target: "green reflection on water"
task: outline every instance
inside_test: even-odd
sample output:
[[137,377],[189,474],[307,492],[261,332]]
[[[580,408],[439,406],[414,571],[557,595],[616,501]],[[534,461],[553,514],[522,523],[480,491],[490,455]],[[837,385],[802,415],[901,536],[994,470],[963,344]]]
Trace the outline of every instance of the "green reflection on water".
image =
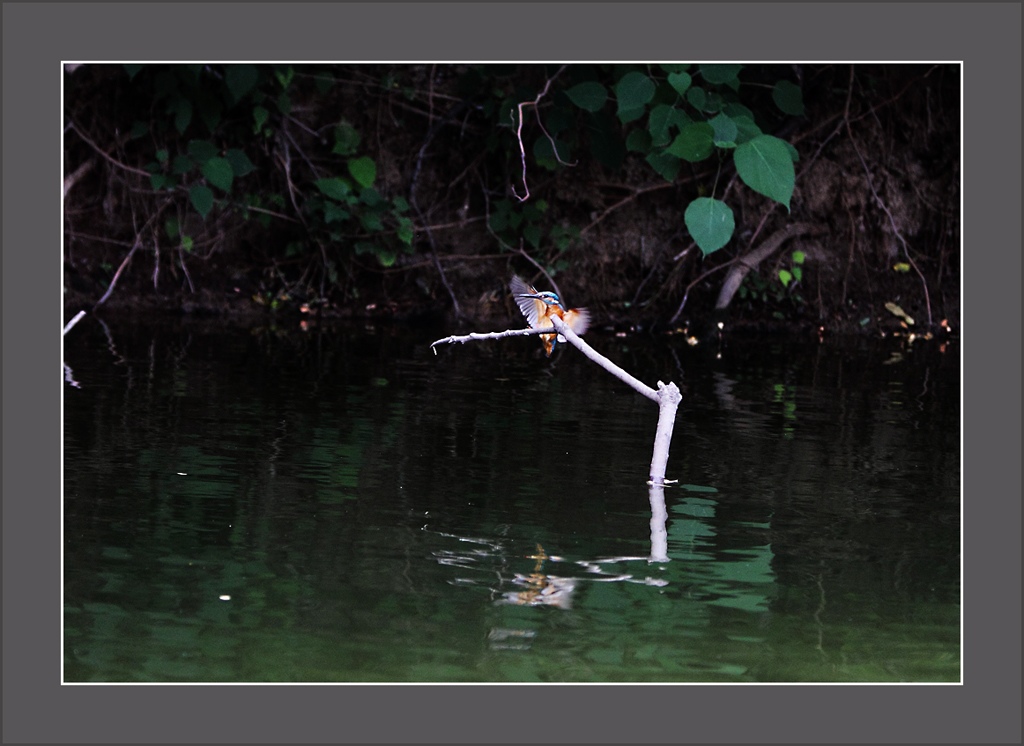
[[[957,379],[932,360],[924,395],[909,367],[856,376],[844,354],[803,357],[792,354],[724,364],[702,359],[687,360],[687,391],[669,465],[685,486],[668,492],[668,563],[651,563],[645,471],[656,411],[568,355],[551,367],[531,356],[488,349],[434,359],[416,340],[404,345],[385,337],[340,335],[314,341],[232,335],[191,336],[187,355],[177,331],[116,331],[125,364],[106,363],[82,333],[81,391],[65,392],[65,680],[69,681],[953,681],[959,680],[958,490]],[[633,369],[660,364],[655,349],[650,360],[630,360]]]

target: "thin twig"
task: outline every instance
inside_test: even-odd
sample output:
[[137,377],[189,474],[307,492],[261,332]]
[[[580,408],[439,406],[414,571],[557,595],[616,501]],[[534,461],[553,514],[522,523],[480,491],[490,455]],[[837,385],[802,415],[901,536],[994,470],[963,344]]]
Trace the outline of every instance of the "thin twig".
[[95,150],[98,154],[111,163],[126,171],[140,175],[148,178],[152,175],[147,171],[127,165],[117,160],[104,151],[77,126],[72,120],[69,125],[83,141]]
[[142,244],[142,235],[145,230],[155,222],[166,208],[173,201],[167,200],[162,204],[136,233],[136,237],[131,249],[115,273],[107,290],[95,305],[94,309],[100,306],[109,298],[113,291],[120,276],[129,263],[134,254]]
[[66,199],[68,193],[73,186],[94,166],[96,162],[94,158],[90,158],[82,164],[72,173],[65,177],[63,184],[63,195]]
[[436,346],[443,344],[451,344],[455,343],[464,344],[470,341],[478,341],[498,339],[507,337],[522,336],[528,336],[553,333],[550,328],[526,328],[524,329],[513,329],[500,332],[496,332],[478,333],[474,332],[466,335],[452,335],[448,337],[437,340],[431,344],[431,348],[435,355],[437,354]]
[[[562,65],[546,82],[543,88],[534,100],[521,102],[517,105],[518,117],[518,123],[513,120],[516,125],[516,136],[519,146],[521,157],[523,186],[525,193],[520,197],[513,184],[511,188],[513,194],[520,202],[524,202],[529,198],[530,193],[527,181],[527,170],[525,149],[522,137],[523,115],[523,107],[532,105],[536,109],[539,103],[548,93],[551,83],[566,69],[567,65]],[[556,145],[541,124],[545,135],[551,140],[553,150],[558,158]],[[541,119],[538,114],[538,122]]]
[[95,305],[94,308],[100,306],[107,300],[112,293],[121,274],[141,244],[141,236],[137,235],[136,240],[131,249],[115,273],[107,290]]

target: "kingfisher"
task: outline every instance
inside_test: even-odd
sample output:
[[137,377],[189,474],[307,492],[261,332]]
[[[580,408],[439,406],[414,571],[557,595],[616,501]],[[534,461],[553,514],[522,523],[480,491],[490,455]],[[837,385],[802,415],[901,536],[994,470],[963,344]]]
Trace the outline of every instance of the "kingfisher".
[[[558,316],[578,335],[583,335],[589,326],[590,314],[586,308],[566,309],[557,293],[550,291],[539,292],[516,275],[510,282],[510,289],[516,302],[531,328],[552,328],[551,316]],[[566,342],[562,335],[553,333],[540,335],[546,355],[550,357],[557,342]]]

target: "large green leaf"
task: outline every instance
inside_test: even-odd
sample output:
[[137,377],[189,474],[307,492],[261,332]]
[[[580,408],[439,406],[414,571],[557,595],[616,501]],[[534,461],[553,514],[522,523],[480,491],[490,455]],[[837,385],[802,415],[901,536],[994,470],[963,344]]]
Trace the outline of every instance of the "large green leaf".
[[202,167],[202,172],[205,178],[212,184],[225,192],[230,192],[234,176],[234,173],[230,162],[225,158],[216,157],[218,158],[212,158],[204,163]]
[[572,103],[581,108],[587,111],[594,112],[602,108],[607,100],[608,96],[608,92],[604,85],[593,81],[587,81],[574,86],[566,91],[566,94]]
[[732,237],[735,227],[735,222],[732,209],[720,200],[704,197],[700,197],[691,202],[684,213],[684,220],[688,230],[705,256],[723,247]]
[[695,122],[682,127],[680,133],[666,150],[671,154],[691,162],[697,162],[705,159],[712,153],[714,131],[711,125],[706,122]]
[[792,158],[786,143],[780,139],[770,135],[760,135],[738,146],[734,154],[734,160],[738,173],[743,181],[752,189],[786,206],[788,211],[795,183],[795,171]]
[[348,160],[348,170],[357,183],[364,187],[371,187],[376,177],[376,166],[374,160],[368,157],[364,156],[359,158]]
[[615,86],[619,114],[627,113],[632,114],[635,110],[643,108],[650,102],[654,95],[656,87],[654,83],[646,74],[639,72],[630,72],[623,76]]

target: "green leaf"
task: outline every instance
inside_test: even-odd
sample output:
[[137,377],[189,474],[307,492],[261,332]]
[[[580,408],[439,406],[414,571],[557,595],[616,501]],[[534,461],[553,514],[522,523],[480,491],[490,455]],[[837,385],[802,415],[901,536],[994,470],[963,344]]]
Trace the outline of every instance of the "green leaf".
[[771,135],[760,135],[737,147],[734,153],[734,160],[738,173],[743,181],[752,189],[784,205],[789,209],[795,182],[795,171],[790,153],[784,141]]
[[189,142],[187,149],[188,153],[193,159],[197,163],[201,165],[210,159],[215,157],[219,154],[219,150],[214,144],[209,141],[203,140],[193,140]]
[[647,156],[646,160],[653,169],[667,181],[671,182],[674,181],[681,167],[681,162],[678,157],[664,151],[657,153],[652,153]]
[[172,189],[174,185],[174,181],[168,176],[161,174],[154,174],[150,176],[151,186],[154,191],[159,191],[165,189]]
[[735,146],[738,133],[738,128],[736,123],[729,117],[724,114],[719,114],[708,122],[712,127],[714,132],[713,136],[714,144],[719,147],[726,147]]
[[179,134],[183,134],[192,120],[193,108],[190,101],[182,97],[178,97],[171,102],[168,109],[174,114],[175,127]]
[[229,149],[225,154],[226,158],[230,163],[235,176],[240,178],[247,175],[255,170],[255,166],[243,151],[239,149]]
[[129,80],[131,80],[142,70],[144,66],[139,64],[124,64],[123,68],[129,76]]
[[176,217],[165,219],[165,232],[170,240],[174,240],[180,235],[179,228],[179,223]]
[[798,250],[793,252],[791,256],[793,263],[798,265],[803,264],[806,258],[806,253]]
[[775,85],[772,92],[772,98],[778,108],[784,113],[796,116],[801,116],[804,112],[804,105],[802,97],[802,91],[800,87],[788,80],[780,80]]
[[361,135],[353,126],[346,121],[342,121],[334,130],[335,143],[332,149],[332,153],[342,156],[348,156],[354,154],[358,148],[361,140]]
[[620,110],[617,115],[622,124],[628,124],[628,123],[642,118],[646,110],[644,107],[636,107],[636,108],[625,110]]
[[195,164],[193,160],[187,156],[179,154],[172,159],[171,166],[171,172],[176,175],[183,175],[189,172],[194,168]]
[[372,186],[376,176],[376,167],[375,162],[370,158],[365,156],[359,158],[348,160],[348,170],[357,183],[365,188]]
[[778,276],[780,281],[784,287],[788,287],[789,283],[793,280],[793,276],[788,270],[784,269],[779,269]]
[[181,238],[181,247],[187,252],[191,252],[194,246],[194,239],[190,236],[184,234]]
[[762,134],[762,132],[752,118],[745,116],[731,116],[738,130],[735,142],[741,144],[750,140]]
[[408,246],[411,245],[414,237],[413,223],[409,218],[401,217],[398,220],[397,236],[402,243]]
[[621,120],[623,113],[631,113],[638,109],[643,109],[652,99],[656,89],[654,82],[645,74],[640,72],[630,72],[623,76],[615,86],[615,91],[618,104],[618,113]]
[[225,82],[231,95],[233,102],[238,102],[250,91],[255,87],[259,76],[257,68],[250,64],[233,64],[226,67],[225,76]]
[[336,202],[326,201],[323,207],[325,223],[330,224],[336,222],[343,222],[351,216],[349,212]]
[[579,84],[567,90],[566,94],[572,103],[578,107],[590,112],[595,112],[602,108],[608,99],[608,92],[605,86],[594,81],[588,81]]
[[737,75],[744,65],[738,64],[703,64],[699,66],[701,74],[705,81],[712,84],[729,84],[737,80]]
[[261,132],[269,117],[269,112],[264,106],[255,106],[253,109],[253,116],[254,122],[253,133],[258,134]]
[[700,197],[691,202],[684,213],[684,220],[688,230],[705,256],[723,247],[732,237],[735,227],[735,222],[732,209],[720,200],[704,197]]
[[360,201],[370,207],[376,208],[380,206],[385,202],[383,198],[375,189],[367,187],[362,190],[359,196]]
[[411,208],[408,202],[403,196],[397,196],[392,199],[393,210],[398,213],[402,213],[406,212]]
[[230,162],[225,158],[216,157],[218,158],[212,158],[205,162],[202,167],[202,172],[205,178],[212,184],[225,192],[230,192],[234,176],[234,173]]
[[294,76],[294,68],[290,65],[285,66],[276,66],[274,71],[276,79],[283,89],[287,89],[291,82]]
[[703,111],[707,100],[707,95],[704,89],[697,86],[692,86],[687,92],[685,98],[689,104],[699,111]]
[[191,203],[198,213],[205,219],[212,209],[214,202],[213,192],[207,187],[202,185],[198,185],[192,187],[189,191],[189,198]]
[[702,110],[708,113],[719,113],[724,105],[725,101],[721,94],[714,92],[709,92]]
[[673,73],[668,76],[668,82],[680,96],[684,96],[689,89],[692,83],[692,78],[687,72],[676,72],[678,73]]
[[733,101],[725,102],[721,108],[722,113],[726,114],[735,120],[741,117],[745,117],[753,121],[756,119],[753,113],[748,107]]
[[676,121],[677,110],[673,106],[662,104],[652,108],[648,120],[648,128],[651,144],[655,146],[666,146],[671,140],[670,128]]
[[678,157],[691,162],[697,162],[709,157],[713,150],[713,140],[714,130],[708,122],[695,122],[683,127],[671,145],[667,148],[667,152]]
[[376,212],[369,211],[364,213],[360,216],[360,221],[362,225],[367,231],[374,232],[382,231],[384,226],[380,214]]
[[340,202],[348,201],[351,192],[351,188],[346,180],[339,178],[323,178],[314,182],[315,186],[325,195]]
[[632,152],[649,153],[652,145],[652,139],[650,134],[644,130],[634,129],[628,135],[626,141],[626,149]]

